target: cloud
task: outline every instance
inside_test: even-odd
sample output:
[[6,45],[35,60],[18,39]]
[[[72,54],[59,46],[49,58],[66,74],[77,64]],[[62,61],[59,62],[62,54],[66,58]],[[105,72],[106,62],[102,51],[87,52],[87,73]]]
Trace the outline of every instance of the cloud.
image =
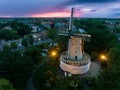
[[77,8],[78,12],[80,12],[78,11],[82,12],[82,16],[79,17],[100,17],[105,18],[103,17],[107,18],[105,17],[110,18],[108,17],[112,18],[110,17],[118,18],[118,17],[120,10],[120,1],[112,2],[107,2],[108,1],[112,1],[110,0],[106,0],[106,2],[107,3],[101,3],[103,2],[99,3],[94,3],[96,2],[92,3],[93,2],[89,3],[87,2],[83,4],[82,3],[80,4],[76,3],[78,4],[73,3],[75,4],[67,5],[69,8],[73,7]]
[[75,16],[86,17],[119,17],[120,7],[120,1],[118,0],[0,0],[0,16],[10,16],[14,17],[33,16],[38,16],[36,17],[43,16],[41,17],[46,16],[56,16],[61,17],[65,16],[70,16],[70,9],[73,7],[75,7]]
[[60,5],[61,4],[65,3],[69,0],[58,0],[60,1],[54,0],[1,0],[0,3],[0,15],[9,15],[16,16],[20,16],[24,15],[23,16],[32,14],[33,13],[45,12],[49,10],[52,11],[51,9],[55,7]]
[[107,2],[111,3],[109,2],[115,2],[120,0],[72,0],[68,2],[70,3],[68,4],[72,3],[70,4],[77,4],[90,3],[109,3]]

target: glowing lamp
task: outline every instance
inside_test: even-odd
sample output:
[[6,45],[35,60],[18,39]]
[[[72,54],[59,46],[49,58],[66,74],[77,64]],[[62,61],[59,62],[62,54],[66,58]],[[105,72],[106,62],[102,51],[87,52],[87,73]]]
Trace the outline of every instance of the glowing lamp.
[[106,56],[105,55],[101,55],[100,58],[103,60],[107,60]]
[[52,56],[56,56],[56,52],[54,50],[51,54]]

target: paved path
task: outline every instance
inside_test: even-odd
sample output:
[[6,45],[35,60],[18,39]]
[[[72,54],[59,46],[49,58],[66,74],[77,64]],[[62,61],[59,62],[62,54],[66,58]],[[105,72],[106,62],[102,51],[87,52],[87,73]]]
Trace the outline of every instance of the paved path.
[[95,76],[96,77],[99,73],[99,72],[101,69],[101,67],[99,63],[95,62],[91,62],[90,69],[85,75],[86,76],[90,76],[91,77]]
[[[46,61],[41,64],[34,69],[32,75],[28,80],[27,82],[27,86],[28,90],[35,90],[35,88],[33,84],[33,81],[32,81],[35,73],[40,67],[44,65],[44,63],[48,61],[47,59]],[[39,45],[43,43],[46,43],[51,42],[51,39],[45,39],[47,40],[36,42],[38,43],[34,43],[34,45]]]
[[27,86],[28,90],[35,90],[32,80],[32,77],[30,77],[27,82]]
[[32,75],[28,80],[27,82],[27,86],[28,90],[36,90],[33,84],[33,78],[38,69],[44,65],[48,60],[47,60],[41,64],[34,69]]
[[[90,70],[84,75],[83,74],[83,78],[85,75],[85,77],[90,76],[90,77],[97,76],[98,75],[100,70],[101,70],[101,68],[100,64],[99,64],[95,62],[91,62]],[[27,84],[28,90],[35,90],[35,88],[33,84],[33,80],[32,82],[34,75],[39,68],[43,66],[45,62],[41,64],[35,69],[34,70],[32,76],[28,79]],[[46,62],[48,61],[47,59]]]

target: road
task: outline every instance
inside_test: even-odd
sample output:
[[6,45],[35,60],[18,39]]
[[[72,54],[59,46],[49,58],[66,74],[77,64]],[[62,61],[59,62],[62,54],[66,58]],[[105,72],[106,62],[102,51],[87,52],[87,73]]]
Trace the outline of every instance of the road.
[[[33,84],[33,78],[37,70],[44,65],[45,62],[41,64],[33,70],[32,76],[28,79],[27,84],[27,86],[28,90],[36,90]],[[46,61],[47,63],[47,60]]]
[[[45,63],[49,60],[47,60],[41,64],[34,69],[32,75],[28,80],[27,82],[27,86],[28,90],[35,90],[35,88],[33,84],[33,80],[32,82],[34,75],[38,69],[44,65],[44,63]],[[46,39],[48,40],[40,41],[33,44],[35,45],[39,45],[43,43],[48,43],[52,41],[50,39]]]

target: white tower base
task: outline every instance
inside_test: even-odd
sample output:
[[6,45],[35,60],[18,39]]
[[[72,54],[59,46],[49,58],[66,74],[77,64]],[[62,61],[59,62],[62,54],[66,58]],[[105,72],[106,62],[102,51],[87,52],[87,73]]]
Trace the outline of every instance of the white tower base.
[[61,55],[60,60],[60,67],[64,72],[65,70],[65,76],[70,76],[66,74],[68,73],[67,72],[74,75],[80,74],[84,74],[89,71],[91,62],[90,59],[89,55],[85,54],[84,54],[82,59],[80,60],[71,60],[64,58],[66,57],[65,53]]

